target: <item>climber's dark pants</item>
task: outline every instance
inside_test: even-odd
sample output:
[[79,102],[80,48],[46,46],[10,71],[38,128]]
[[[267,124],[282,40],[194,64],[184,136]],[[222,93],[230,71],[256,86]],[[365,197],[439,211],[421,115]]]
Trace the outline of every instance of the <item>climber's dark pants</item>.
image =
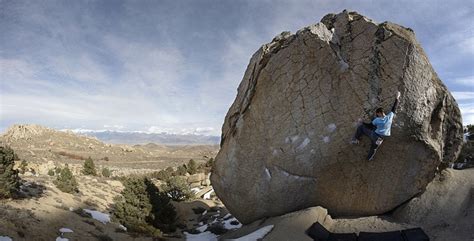
[[362,124],[358,126],[356,133],[354,137],[355,139],[360,140],[362,136],[363,135],[364,135],[368,136],[371,141],[371,146],[368,153],[367,159],[370,160],[374,156],[376,151],[379,146],[376,143],[377,139],[380,138],[384,139],[384,137],[375,133],[375,126],[369,123],[362,123]]

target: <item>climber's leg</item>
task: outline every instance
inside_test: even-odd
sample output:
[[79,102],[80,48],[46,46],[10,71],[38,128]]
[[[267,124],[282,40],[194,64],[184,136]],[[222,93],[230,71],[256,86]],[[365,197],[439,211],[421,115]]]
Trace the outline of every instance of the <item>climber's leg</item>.
[[370,136],[371,142],[371,147],[370,147],[367,159],[370,161],[373,160],[378,149],[381,145],[383,141],[383,139],[382,137],[378,135],[373,131],[372,135]]
[[355,134],[353,138],[352,139],[351,143],[356,144],[358,144],[361,139],[362,136],[365,135],[369,137],[370,138],[373,133],[372,126],[371,124],[363,123],[362,124],[358,126]]
[[374,143],[371,143],[371,144],[368,154],[367,158],[369,161],[373,160],[374,157],[378,147],[379,146]]

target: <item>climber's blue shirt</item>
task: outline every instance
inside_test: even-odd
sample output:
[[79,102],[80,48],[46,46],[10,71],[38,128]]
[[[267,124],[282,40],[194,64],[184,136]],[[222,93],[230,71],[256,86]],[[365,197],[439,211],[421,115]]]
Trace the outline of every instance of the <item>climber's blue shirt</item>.
[[378,117],[373,120],[372,123],[376,128],[375,132],[380,135],[385,136],[390,136],[390,131],[394,114],[395,113],[391,112],[384,117]]

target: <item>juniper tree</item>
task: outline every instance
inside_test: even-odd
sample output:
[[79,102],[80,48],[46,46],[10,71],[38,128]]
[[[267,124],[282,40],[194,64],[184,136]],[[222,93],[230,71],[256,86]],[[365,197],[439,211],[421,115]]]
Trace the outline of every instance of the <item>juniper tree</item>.
[[105,168],[102,168],[102,172],[101,172],[103,177],[109,177],[113,174],[112,173],[107,167],[103,167]]
[[178,177],[171,177],[171,178],[167,180],[165,184],[161,185],[161,190],[167,194],[172,200],[177,201],[184,201],[192,199],[194,195],[186,181],[183,177],[182,177],[176,176]]
[[176,220],[176,211],[169,201],[169,198],[163,193],[159,192],[158,188],[147,178],[132,177],[127,179],[123,182],[124,186],[121,196],[117,196],[114,200],[113,217],[127,228],[129,231],[143,233],[147,233],[154,236],[161,236],[161,230],[168,231],[173,227]]
[[60,190],[67,193],[75,193],[79,192],[78,188],[78,184],[67,164],[66,165],[65,167],[61,169],[61,171],[57,177],[57,179],[53,182],[59,190]]
[[95,165],[91,157],[89,157],[84,161],[82,173],[85,175],[91,175],[95,176],[97,175],[97,171],[96,170]]
[[175,176],[182,176],[186,175],[187,171],[187,169],[185,165],[180,165],[182,166],[178,166],[177,171],[176,169],[174,177]]
[[192,174],[196,174],[197,173],[197,169],[198,167],[196,162],[192,159],[190,159],[186,167],[187,168],[187,172],[192,175]]
[[0,199],[5,198],[10,198],[15,197],[19,189],[20,184],[17,170],[13,169],[14,165],[14,162],[17,158],[13,150],[9,147],[4,146],[0,146]]

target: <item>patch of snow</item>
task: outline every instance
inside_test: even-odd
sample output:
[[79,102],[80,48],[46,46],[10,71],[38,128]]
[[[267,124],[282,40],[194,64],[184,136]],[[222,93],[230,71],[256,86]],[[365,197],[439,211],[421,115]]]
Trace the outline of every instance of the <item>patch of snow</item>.
[[9,237],[7,236],[0,236],[0,241],[11,241],[13,240]]
[[269,168],[265,168],[265,172],[267,175],[268,179],[271,179],[271,174],[269,170],[267,169]]
[[[242,224],[234,217],[232,218],[231,218],[227,220],[223,221],[223,225],[225,229],[231,230],[232,229],[237,229],[242,227]],[[231,222],[235,222],[234,221],[239,223],[237,225],[231,224]]]
[[203,195],[203,198],[207,200],[210,200],[211,199],[211,195],[214,191],[212,188],[211,190]]
[[119,223],[119,228],[123,230],[123,231],[127,231],[127,229],[124,225],[120,224]]
[[273,229],[274,225],[267,225],[249,234],[236,239],[231,239],[234,241],[255,241],[263,239],[269,232]]
[[82,209],[86,212],[90,214],[91,214],[92,218],[93,218],[104,224],[110,222],[110,215],[108,214],[103,213],[98,211],[86,209]]
[[198,187],[193,187],[195,188],[191,188],[191,191],[195,194],[201,191],[202,190]]
[[272,155],[275,156],[277,156],[279,154],[277,149],[273,149]]
[[60,237],[58,237],[57,236],[56,241],[69,241],[69,239]]
[[285,143],[289,143],[290,142],[290,138],[288,137],[285,138]]
[[322,138],[323,142],[328,143],[330,142],[330,137],[329,136],[325,136]]
[[313,149],[311,149],[310,152],[311,154],[315,154],[317,152]]
[[60,231],[58,232],[63,233],[71,233],[74,231],[68,228],[62,228],[58,230]]
[[231,215],[232,214],[228,213],[223,217],[223,219],[227,219],[231,217]]
[[208,210],[205,210],[201,215],[203,216],[207,214]]
[[198,227],[195,229],[201,232],[201,233],[205,231],[208,227],[208,225],[206,224],[204,225],[203,225],[199,227]]
[[191,234],[187,232],[184,232],[185,236],[187,241],[218,241],[217,236],[217,235],[209,231],[204,232],[199,234]]
[[337,129],[336,124],[332,123],[328,125],[327,128],[329,132],[333,132]]
[[301,150],[305,148],[310,142],[310,139],[309,138],[305,138],[303,142],[296,148],[300,150]]

